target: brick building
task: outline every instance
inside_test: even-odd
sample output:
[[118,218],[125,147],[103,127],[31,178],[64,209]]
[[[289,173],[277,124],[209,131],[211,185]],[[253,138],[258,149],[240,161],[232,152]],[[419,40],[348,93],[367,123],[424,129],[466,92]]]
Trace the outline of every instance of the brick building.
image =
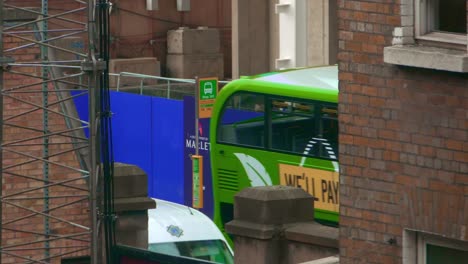
[[374,0],[356,1],[338,0],[339,35],[340,123],[341,204],[340,209],[340,263],[437,263],[463,263],[456,261],[467,260],[468,248],[468,71],[467,1]]

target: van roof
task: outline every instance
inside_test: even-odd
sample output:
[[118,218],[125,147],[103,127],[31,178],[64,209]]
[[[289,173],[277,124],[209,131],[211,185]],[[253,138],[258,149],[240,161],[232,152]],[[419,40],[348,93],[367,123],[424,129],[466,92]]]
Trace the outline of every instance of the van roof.
[[221,240],[227,243],[224,237],[212,220],[199,211],[187,206],[158,199],[154,199],[156,202],[156,208],[148,210],[148,243],[178,242],[187,241],[210,240]]

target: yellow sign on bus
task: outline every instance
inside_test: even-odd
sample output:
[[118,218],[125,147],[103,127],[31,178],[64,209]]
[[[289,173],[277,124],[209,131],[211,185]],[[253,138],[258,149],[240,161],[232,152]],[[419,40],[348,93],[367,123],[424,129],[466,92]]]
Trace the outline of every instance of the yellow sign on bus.
[[279,164],[279,168],[280,184],[282,185],[298,187],[303,189],[316,198],[314,205],[315,208],[329,211],[338,212],[339,208],[339,176],[338,172],[332,171],[328,171],[285,164]]

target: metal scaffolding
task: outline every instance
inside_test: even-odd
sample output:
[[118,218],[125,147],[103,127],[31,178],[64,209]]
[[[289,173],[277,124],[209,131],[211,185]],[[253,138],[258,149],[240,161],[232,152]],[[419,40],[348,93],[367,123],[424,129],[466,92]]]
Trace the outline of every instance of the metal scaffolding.
[[[36,6],[24,7],[21,0],[0,0],[0,108],[2,121],[0,163],[1,169],[0,180],[2,187],[0,191],[0,263],[60,263],[62,258],[70,257],[90,256],[92,263],[111,263],[110,249],[113,244],[113,229],[112,178],[113,170],[112,147],[110,140],[110,123],[108,85],[109,8],[108,0],[72,0],[54,1],[54,7],[49,6],[49,0],[37,0]],[[88,102],[88,116],[79,116],[74,101],[84,97]]]

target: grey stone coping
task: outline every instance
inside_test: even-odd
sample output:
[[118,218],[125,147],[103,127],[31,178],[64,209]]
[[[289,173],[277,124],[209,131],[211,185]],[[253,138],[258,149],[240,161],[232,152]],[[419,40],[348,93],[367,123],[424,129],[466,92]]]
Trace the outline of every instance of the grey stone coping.
[[424,68],[464,73],[468,72],[468,53],[467,51],[424,46],[420,45],[395,45],[395,46],[384,47],[384,62],[391,64]]
[[137,211],[151,209],[156,208],[156,204],[155,200],[152,199],[147,197],[136,197],[132,198],[125,198],[115,199],[114,202],[115,211],[117,212],[128,211]]
[[225,226],[225,230],[230,234],[237,236],[247,237],[257,239],[264,239],[262,240],[270,239],[277,235],[281,232],[281,226],[277,225],[261,224],[249,222],[249,221],[234,220],[229,222]]
[[294,187],[284,186],[266,186],[262,187],[253,187],[244,189],[235,196],[234,211],[234,219],[254,223],[266,225],[273,225],[300,222],[313,221],[314,217],[314,198],[302,189]]
[[316,222],[309,222],[281,225],[277,225],[261,224],[238,220],[234,220],[226,224],[225,228],[228,233],[237,236],[245,237],[264,240],[276,237],[283,237],[290,241],[316,245],[323,247],[335,248],[338,249],[339,245],[338,240],[339,232],[338,228],[335,228],[322,225]]
[[335,248],[339,248],[338,240],[339,242],[339,230],[340,229],[323,225],[316,222],[308,222],[304,223],[298,223],[285,228],[285,235],[286,239],[293,241],[305,243],[309,244],[313,244],[325,247]]
[[298,263],[299,264],[339,264],[339,256],[333,256],[325,258],[310,261],[306,262]]
[[148,195],[147,176],[145,172],[137,166],[128,164],[119,163],[115,163],[114,176],[114,192],[115,198],[147,197]]

